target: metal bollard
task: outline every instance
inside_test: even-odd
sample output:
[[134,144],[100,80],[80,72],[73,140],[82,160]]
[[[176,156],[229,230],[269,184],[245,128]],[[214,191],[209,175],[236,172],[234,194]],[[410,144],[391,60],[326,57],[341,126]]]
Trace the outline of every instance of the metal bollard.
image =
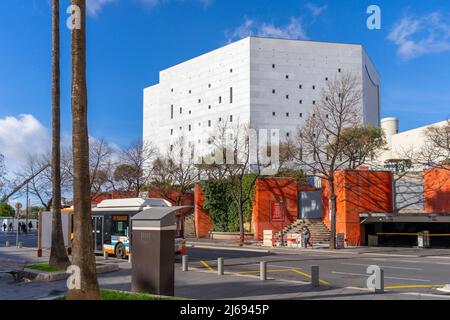
[[224,275],[224,259],[222,258],[218,258],[217,264],[218,270],[217,268],[218,275]]
[[132,263],[131,252],[128,256],[128,263],[132,264],[130,263]]
[[183,255],[182,258],[182,271],[186,272],[187,270],[188,272],[188,255]]
[[311,278],[312,286],[315,287],[319,287],[320,283],[319,276],[319,266],[312,266],[311,269]]
[[10,247],[10,242],[8,241],[6,241],[5,245],[6,247]]
[[266,281],[267,279],[267,262],[265,261],[261,261],[260,264],[260,280],[262,281]]
[[109,256],[109,253],[105,251],[103,251],[103,256],[104,260],[108,260]]

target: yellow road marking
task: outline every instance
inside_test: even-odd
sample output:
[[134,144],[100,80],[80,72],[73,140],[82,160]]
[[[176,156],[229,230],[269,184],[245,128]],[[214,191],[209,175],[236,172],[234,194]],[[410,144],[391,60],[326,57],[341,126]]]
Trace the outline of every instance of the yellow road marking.
[[444,287],[444,285],[423,285],[417,284],[419,285],[406,285],[390,286],[386,286],[385,289],[405,289],[422,288],[437,288]]
[[202,260],[199,262],[209,270],[211,271],[215,271],[214,270],[210,265],[209,267],[209,264]]
[[[312,278],[313,277],[309,274],[303,272],[295,268],[290,270],[298,274],[299,274],[308,278]],[[332,285],[328,282],[324,280],[319,279],[319,282],[324,284],[327,285],[331,286]]]
[[[271,269],[267,270],[267,272],[284,272],[293,271],[290,269]],[[251,270],[247,271],[237,272],[237,274],[245,274],[256,273],[260,273],[260,270]]]

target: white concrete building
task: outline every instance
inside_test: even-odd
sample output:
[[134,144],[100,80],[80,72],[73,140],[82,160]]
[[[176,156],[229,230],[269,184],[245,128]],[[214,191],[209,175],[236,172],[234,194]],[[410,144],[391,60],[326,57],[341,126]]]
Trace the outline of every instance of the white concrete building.
[[381,127],[385,135],[387,144],[386,145],[386,150],[381,153],[377,162],[383,164],[386,160],[395,159],[404,159],[419,152],[425,145],[427,140],[426,135],[427,129],[433,126],[439,127],[447,125],[447,120],[405,131],[399,133],[399,120],[394,117],[390,117],[381,119]]
[[364,122],[379,127],[380,113],[380,77],[362,46],[357,44],[349,44],[248,37],[161,71],[159,83],[144,89],[143,141],[151,141],[163,152],[169,149],[180,136],[184,136],[186,141],[198,149],[205,148],[218,123],[224,121],[249,124],[252,129],[280,129],[280,138],[295,134],[304,123],[316,102],[320,100],[322,90],[327,83],[342,73],[354,73],[360,79],[363,95],[361,106],[361,117]]

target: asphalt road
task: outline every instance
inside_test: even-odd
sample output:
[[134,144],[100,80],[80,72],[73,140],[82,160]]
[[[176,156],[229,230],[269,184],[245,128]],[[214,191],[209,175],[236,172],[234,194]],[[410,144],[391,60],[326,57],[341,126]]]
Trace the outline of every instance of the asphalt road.
[[295,254],[250,252],[246,251],[229,251],[213,249],[188,248],[190,266],[216,271],[218,257],[224,258],[225,272],[259,276],[259,261],[268,261],[268,277],[292,281],[309,281],[312,266],[320,266],[320,277],[322,283],[335,287],[350,287],[367,288],[366,282],[369,275],[366,272],[369,265],[377,265],[384,270],[386,290],[400,290],[428,291],[435,286],[441,286],[450,283],[450,250],[446,255],[439,251],[439,255],[433,255],[433,251],[427,251],[427,255],[411,254],[403,254],[397,251],[390,253],[388,249],[385,253],[381,252],[356,254],[351,253],[309,252],[305,251]]

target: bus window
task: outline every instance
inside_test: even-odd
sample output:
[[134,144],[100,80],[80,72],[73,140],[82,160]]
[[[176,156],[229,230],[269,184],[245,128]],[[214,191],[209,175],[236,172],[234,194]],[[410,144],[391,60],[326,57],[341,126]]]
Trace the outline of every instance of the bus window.
[[113,216],[112,227],[112,235],[117,236],[127,236],[128,221],[128,217],[126,216]]

